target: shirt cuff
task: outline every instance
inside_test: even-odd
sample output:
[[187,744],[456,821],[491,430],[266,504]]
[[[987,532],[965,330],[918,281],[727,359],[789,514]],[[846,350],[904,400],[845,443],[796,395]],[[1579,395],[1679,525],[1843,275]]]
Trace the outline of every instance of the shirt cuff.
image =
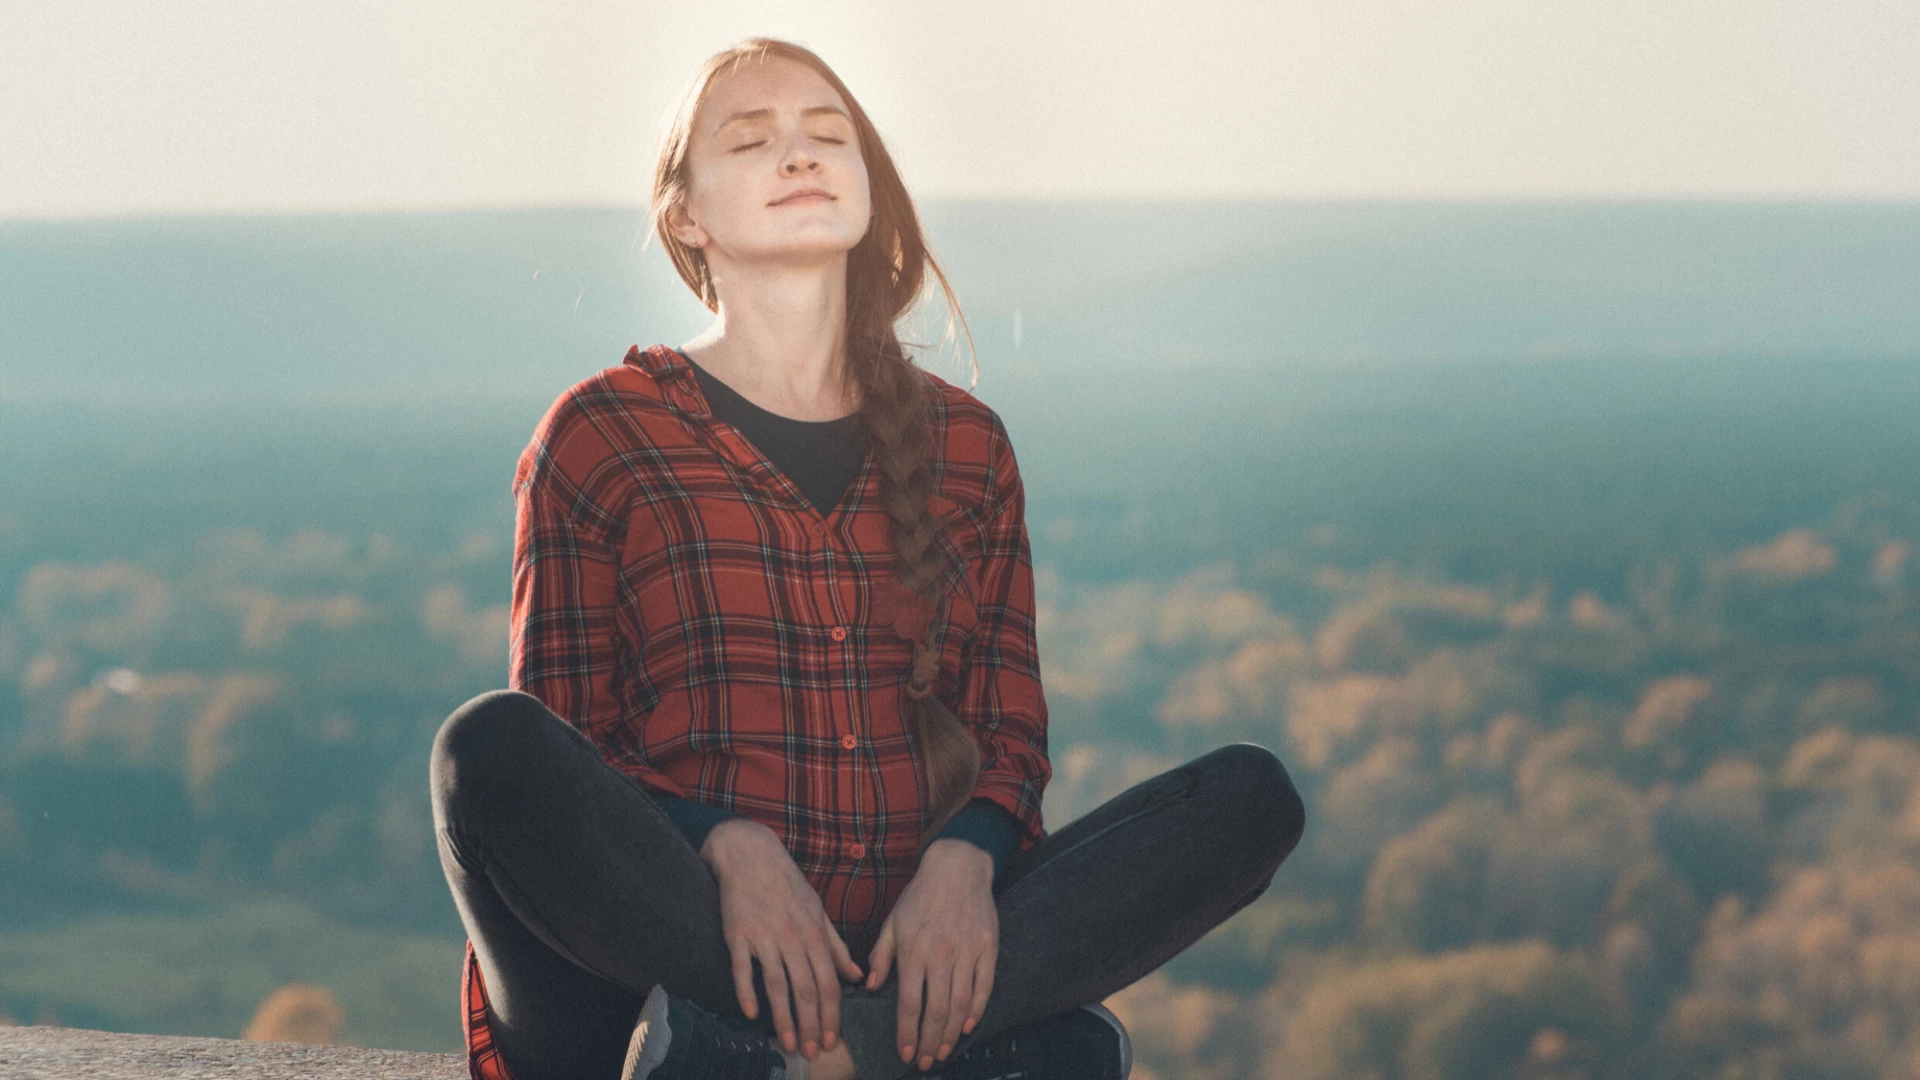
[[994,867],[994,878],[997,882],[1018,838],[1018,825],[1008,813],[996,803],[984,798],[975,798],[951,817],[935,838],[958,838],[972,843],[991,855]]
[[737,815],[729,811],[649,788],[649,792],[674,825],[687,839],[696,852],[700,851],[707,836],[716,825]]

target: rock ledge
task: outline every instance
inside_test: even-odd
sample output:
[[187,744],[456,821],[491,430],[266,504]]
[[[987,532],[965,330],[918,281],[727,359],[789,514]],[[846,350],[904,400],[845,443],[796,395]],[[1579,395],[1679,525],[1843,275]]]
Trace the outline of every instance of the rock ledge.
[[87,1029],[32,1025],[0,1028],[0,1080],[255,1080],[467,1080],[464,1055],[371,1049],[360,1047],[107,1032]]

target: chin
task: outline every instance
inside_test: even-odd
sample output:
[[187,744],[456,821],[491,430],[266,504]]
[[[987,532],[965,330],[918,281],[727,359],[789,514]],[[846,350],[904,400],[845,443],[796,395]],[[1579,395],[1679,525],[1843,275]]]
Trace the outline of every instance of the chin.
[[764,257],[777,260],[823,260],[846,254],[864,238],[864,234],[822,229],[803,229],[781,236],[769,238],[759,253]]

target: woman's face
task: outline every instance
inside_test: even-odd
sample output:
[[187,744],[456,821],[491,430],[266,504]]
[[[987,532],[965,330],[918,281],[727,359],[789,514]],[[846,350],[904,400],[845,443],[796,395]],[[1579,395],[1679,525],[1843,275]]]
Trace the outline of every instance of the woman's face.
[[670,219],[678,238],[701,247],[719,279],[727,263],[814,263],[843,256],[867,231],[871,214],[868,177],[851,118],[841,98],[821,76],[802,63],[778,56],[742,63],[713,81],[696,117],[689,147],[687,197]]

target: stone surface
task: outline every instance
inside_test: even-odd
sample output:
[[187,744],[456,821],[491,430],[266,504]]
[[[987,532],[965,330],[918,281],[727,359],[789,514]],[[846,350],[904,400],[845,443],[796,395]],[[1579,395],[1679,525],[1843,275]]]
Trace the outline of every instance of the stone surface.
[[466,1080],[465,1056],[354,1047],[196,1037],[132,1034],[36,1025],[0,1027],[0,1080],[278,1080],[296,1078],[326,1080]]

